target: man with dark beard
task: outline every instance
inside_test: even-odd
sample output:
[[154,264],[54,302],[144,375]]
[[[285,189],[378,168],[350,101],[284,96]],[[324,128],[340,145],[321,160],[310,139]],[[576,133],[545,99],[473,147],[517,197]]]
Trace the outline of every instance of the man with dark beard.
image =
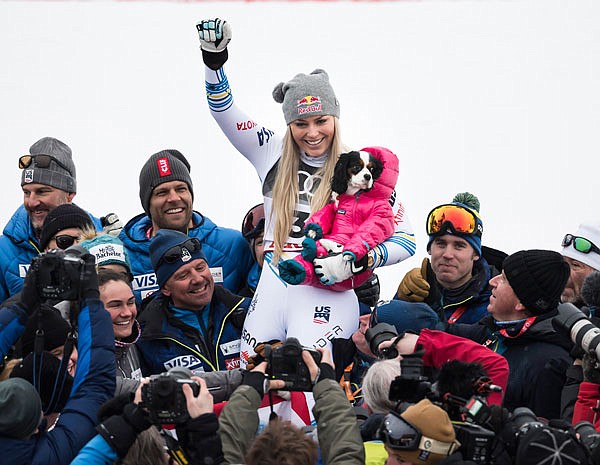
[[253,265],[253,258],[245,240],[239,231],[218,226],[205,216],[193,210],[193,186],[190,174],[190,164],[180,151],[169,149],[151,155],[142,168],[139,177],[139,192],[141,204],[145,212],[131,219],[122,230],[119,237],[125,246],[131,263],[131,271],[134,276],[133,287],[138,302],[159,288],[149,255],[149,243],[159,230],[166,229],[179,231],[189,236],[199,239],[211,269],[214,281],[235,293],[245,285],[247,275]]

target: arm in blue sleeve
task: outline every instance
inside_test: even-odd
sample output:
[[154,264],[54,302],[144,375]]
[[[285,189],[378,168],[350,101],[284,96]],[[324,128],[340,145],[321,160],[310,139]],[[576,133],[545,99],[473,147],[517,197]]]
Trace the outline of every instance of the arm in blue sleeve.
[[83,447],[79,453],[71,463],[71,465],[112,465],[118,458],[116,451],[110,447],[110,446],[100,435],[96,435]]

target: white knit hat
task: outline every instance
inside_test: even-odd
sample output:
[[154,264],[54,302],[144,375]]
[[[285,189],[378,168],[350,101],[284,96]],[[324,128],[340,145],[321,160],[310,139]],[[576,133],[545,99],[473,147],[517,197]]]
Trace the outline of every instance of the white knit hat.
[[[562,248],[562,255],[578,261],[591,267],[600,272],[600,254],[593,251],[587,253],[583,253],[576,250],[572,244]],[[595,245],[600,248],[600,224],[588,222],[590,223],[582,223],[573,235],[576,236],[582,237],[590,241]]]

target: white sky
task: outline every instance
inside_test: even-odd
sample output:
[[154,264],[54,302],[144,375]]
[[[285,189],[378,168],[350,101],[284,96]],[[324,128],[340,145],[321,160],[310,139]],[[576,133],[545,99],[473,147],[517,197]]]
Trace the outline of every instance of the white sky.
[[227,70],[236,100],[258,123],[282,133],[285,129],[281,109],[270,97],[274,84],[319,67],[327,70],[340,101],[343,138],[353,148],[383,144],[398,154],[400,161],[399,195],[405,204],[419,241],[416,257],[382,272],[385,298],[390,296],[405,270],[418,265],[425,253],[424,217],[434,205],[450,201],[455,193],[467,190],[479,196],[484,224],[484,244],[510,252],[530,248],[558,249],[563,233],[574,232],[581,220],[600,220],[597,202],[600,107],[600,4],[597,0],[483,1],[437,1],[389,2],[82,2],[0,2],[0,153],[4,168],[0,172],[0,228],[22,201],[17,160],[39,137],[57,137],[72,147],[78,174],[78,204],[99,216],[113,210],[125,221],[141,211],[138,195],[138,172],[148,155],[165,148],[177,148],[191,160],[196,208],[222,226],[238,228],[247,209],[261,200],[259,181],[250,164],[231,146],[210,117],[204,95],[204,73],[195,27],[197,19],[218,16],[229,20],[234,31]]

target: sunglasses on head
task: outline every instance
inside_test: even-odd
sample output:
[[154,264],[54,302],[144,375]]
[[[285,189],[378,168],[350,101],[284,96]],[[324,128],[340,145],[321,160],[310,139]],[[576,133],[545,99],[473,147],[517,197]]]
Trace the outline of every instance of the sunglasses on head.
[[481,237],[482,233],[482,227],[477,215],[469,209],[455,204],[447,204],[436,207],[428,214],[426,228],[428,235],[434,235],[444,231],[449,227],[454,233],[470,234],[474,234]]
[[243,236],[247,239],[253,238],[257,235],[260,230],[264,230],[264,220],[265,216],[264,209],[264,204],[259,204],[254,207],[246,214],[242,223],[241,231]]
[[78,241],[79,237],[75,236],[65,235],[57,235],[52,238],[53,239],[57,242],[56,243],[57,247],[62,250],[65,250],[71,246],[77,241]]
[[457,449],[460,444],[456,441],[448,443],[437,440],[424,436],[419,429],[414,426],[395,411],[392,411],[385,416],[378,432],[379,439],[392,449],[409,451],[422,450],[442,455],[450,455]]
[[49,168],[51,162],[55,162],[59,166],[66,171],[72,176],[71,170],[53,156],[42,154],[37,155],[24,155],[19,158],[19,168],[24,169],[28,167],[35,161],[35,166],[41,168]]
[[163,263],[171,264],[181,259],[184,255],[192,254],[202,249],[200,241],[196,238],[191,238],[180,244],[172,247],[165,252],[159,261],[158,266]]
[[562,244],[563,247],[567,247],[572,244],[574,249],[582,253],[587,254],[593,252],[600,254],[600,250],[594,243],[587,239],[579,236],[575,236],[571,234],[566,234],[563,239]]

